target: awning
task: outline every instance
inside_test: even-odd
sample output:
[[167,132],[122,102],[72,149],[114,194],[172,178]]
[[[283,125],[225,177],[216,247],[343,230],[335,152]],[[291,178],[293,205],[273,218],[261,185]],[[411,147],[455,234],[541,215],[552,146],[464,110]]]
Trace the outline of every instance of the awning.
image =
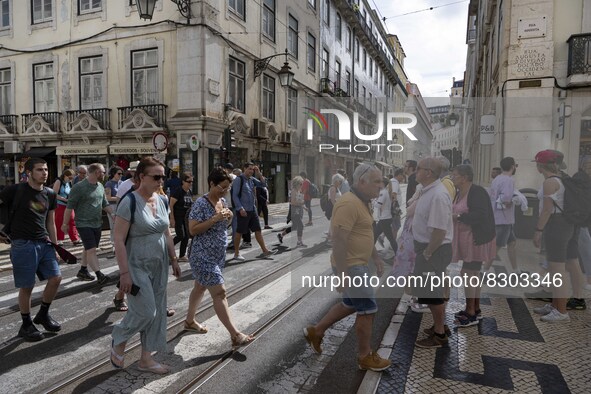
[[25,157],[36,157],[41,158],[49,156],[55,153],[56,149],[56,147],[31,147],[30,149],[21,154],[16,154],[16,159],[19,159]]
[[387,163],[380,161],[376,161],[375,163],[382,166],[382,167],[389,168],[393,168],[393,166]]

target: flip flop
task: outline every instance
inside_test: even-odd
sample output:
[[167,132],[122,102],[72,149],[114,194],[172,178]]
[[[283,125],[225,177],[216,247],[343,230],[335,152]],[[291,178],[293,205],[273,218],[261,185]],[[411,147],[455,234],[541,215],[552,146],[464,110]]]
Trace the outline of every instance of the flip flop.
[[242,333],[238,333],[238,334],[231,338],[232,342],[232,346],[235,348],[247,345],[254,341],[255,337],[251,335],[247,335]]
[[124,355],[120,355],[114,351],[114,340],[112,340],[111,352],[110,361],[113,367],[117,369],[122,369],[124,366]]
[[190,322],[190,323],[186,321],[184,323],[184,330],[194,332],[198,334],[206,334],[209,330],[204,326],[194,321]]
[[168,367],[156,362],[156,363],[150,366],[146,367],[141,367],[138,363],[137,369],[142,372],[148,372],[161,375],[168,374],[170,371]]
[[115,306],[115,310],[120,312],[127,311],[128,309],[128,307],[124,299],[118,299],[114,298],[113,301]]

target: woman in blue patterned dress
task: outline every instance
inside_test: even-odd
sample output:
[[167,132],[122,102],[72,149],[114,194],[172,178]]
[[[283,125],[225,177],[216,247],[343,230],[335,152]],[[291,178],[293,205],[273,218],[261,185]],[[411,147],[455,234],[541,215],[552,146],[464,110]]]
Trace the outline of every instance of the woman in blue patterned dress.
[[232,321],[230,316],[222,272],[225,262],[227,242],[227,235],[226,230],[232,219],[232,213],[223,197],[230,187],[231,183],[230,177],[221,169],[214,169],[208,177],[209,193],[199,198],[193,203],[189,215],[189,233],[195,237],[191,244],[190,263],[195,281],[193,290],[190,295],[187,317],[184,324],[185,330],[203,334],[207,333],[207,328],[195,321],[195,314],[206,290],[210,292],[216,314],[230,334],[233,347],[244,346],[254,340],[253,336],[244,334],[237,330]]

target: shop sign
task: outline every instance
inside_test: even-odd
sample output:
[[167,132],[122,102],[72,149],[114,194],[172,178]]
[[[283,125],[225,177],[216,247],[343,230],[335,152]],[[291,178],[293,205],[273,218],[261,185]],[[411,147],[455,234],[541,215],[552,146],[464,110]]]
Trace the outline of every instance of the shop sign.
[[117,155],[121,154],[144,155],[152,155],[160,153],[167,154],[166,150],[160,152],[154,148],[153,144],[135,144],[133,145],[113,145],[109,146],[109,150],[110,154]]
[[60,156],[86,155],[107,155],[107,146],[76,146],[72,145],[70,146],[60,146],[56,147],[56,154]]
[[484,115],[481,117],[480,128],[480,145],[493,145],[495,142],[495,134],[496,115]]

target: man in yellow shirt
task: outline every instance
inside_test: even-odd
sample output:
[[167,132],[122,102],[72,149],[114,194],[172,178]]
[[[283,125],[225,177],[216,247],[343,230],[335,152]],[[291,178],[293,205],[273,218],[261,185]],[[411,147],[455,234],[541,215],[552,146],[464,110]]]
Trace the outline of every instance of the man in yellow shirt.
[[382,173],[374,165],[363,163],[357,167],[353,175],[353,185],[350,192],[344,194],[335,204],[331,221],[331,228],[333,248],[331,262],[334,274],[343,279],[348,277],[351,281],[343,280],[345,286],[338,289],[342,294],[342,302],[333,306],[325,316],[315,325],[304,328],[304,335],[314,351],[318,354],[322,353],[321,344],[324,333],[330,326],[353,313],[357,313],[355,327],[358,338],[358,364],[360,369],[365,370],[381,371],[387,369],[391,364],[389,360],[383,359],[376,353],[371,351],[371,335],[374,316],[378,309],[373,288],[367,283],[359,287],[349,286],[349,283],[358,283],[354,278],[360,279],[371,276],[368,263],[370,258],[376,263],[378,277],[382,275],[384,270],[384,263],[374,247],[373,226],[373,218],[370,208],[370,199],[378,197],[382,183]]

